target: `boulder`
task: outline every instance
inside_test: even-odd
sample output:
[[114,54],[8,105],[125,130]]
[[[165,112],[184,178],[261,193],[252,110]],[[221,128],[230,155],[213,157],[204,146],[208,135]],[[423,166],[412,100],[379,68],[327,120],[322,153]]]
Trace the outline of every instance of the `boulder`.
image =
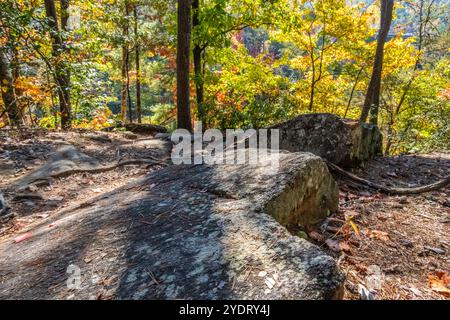
[[357,121],[348,119],[342,119],[335,115],[331,114],[304,114],[296,117],[290,120],[272,127],[280,130],[280,149],[293,152],[306,151],[322,157],[339,166],[346,167],[355,167],[376,156],[382,154],[382,136],[377,126],[366,124],[361,124]]
[[154,172],[142,179],[77,207],[67,210],[45,220],[31,230],[24,230],[31,236],[18,244],[12,240],[0,242],[0,298],[19,299],[295,299],[329,299],[342,298],[344,277],[337,267],[335,260],[315,245],[291,234],[283,225],[314,222],[336,209],[338,193],[336,184],[320,158],[308,153],[281,153],[276,171],[270,164],[275,155],[271,154],[259,165],[173,165]]

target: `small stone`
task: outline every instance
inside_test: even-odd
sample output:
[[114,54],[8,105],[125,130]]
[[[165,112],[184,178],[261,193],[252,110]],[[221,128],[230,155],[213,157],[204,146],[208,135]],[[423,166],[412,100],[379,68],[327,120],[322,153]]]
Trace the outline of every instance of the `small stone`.
[[399,241],[401,242],[400,243],[404,246],[408,248],[412,248],[414,246],[412,241],[408,239],[403,239]]
[[265,277],[267,274],[267,272],[265,271],[261,271],[258,273],[258,277]]
[[408,202],[408,201],[407,197],[400,197],[398,201],[399,204],[407,204]]
[[372,292],[367,289],[367,288],[360,284],[358,286],[359,296],[360,294],[360,300],[375,300],[375,298]]
[[269,289],[272,289],[274,285],[271,281],[268,280],[271,278],[267,278],[265,281],[265,283]]

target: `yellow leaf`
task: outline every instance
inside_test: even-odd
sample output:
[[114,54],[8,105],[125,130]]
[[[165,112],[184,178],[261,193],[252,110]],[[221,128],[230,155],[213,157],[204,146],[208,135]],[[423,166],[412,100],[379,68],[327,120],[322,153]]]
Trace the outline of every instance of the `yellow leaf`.
[[348,222],[354,231],[358,236],[360,235],[359,231],[355,223],[350,219],[349,218]]

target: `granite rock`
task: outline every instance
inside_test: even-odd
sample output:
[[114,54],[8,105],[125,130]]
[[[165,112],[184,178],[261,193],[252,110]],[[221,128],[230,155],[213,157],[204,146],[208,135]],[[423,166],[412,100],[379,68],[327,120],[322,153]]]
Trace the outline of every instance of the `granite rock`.
[[284,225],[313,222],[326,216],[328,212],[337,209],[337,187],[321,158],[307,153],[281,153],[279,157],[279,166],[276,171],[268,164],[275,154],[269,154],[267,161],[254,166],[242,165],[173,165],[154,172],[142,179],[83,204],[57,213],[24,231],[31,232],[30,237],[19,243],[14,242],[15,235],[0,242],[0,299],[331,299],[342,298],[344,277],[334,260],[314,244],[290,234]]
[[377,126],[364,123],[362,124],[357,121],[348,119],[342,119],[334,114],[307,114],[298,116],[286,122],[276,125],[272,127],[280,130],[280,149],[293,152],[306,151],[322,157],[335,164],[344,167],[355,167],[377,156],[382,154],[382,136]]

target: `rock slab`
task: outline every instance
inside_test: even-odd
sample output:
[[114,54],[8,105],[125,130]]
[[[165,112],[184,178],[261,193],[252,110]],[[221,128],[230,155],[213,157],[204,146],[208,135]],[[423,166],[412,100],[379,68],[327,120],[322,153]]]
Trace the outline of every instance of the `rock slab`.
[[280,130],[280,149],[293,152],[306,151],[322,157],[339,166],[346,167],[355,167],[376,156],[382,154],[382,136],[377,126],[366,124],[361,124],[356,120],[342,119],[335,115],[331,114],[304,114],[285,122],[272,127]]
[[99,197],[78,207],[68,209],[24,231],[32,234],[25,240],[15,244],[14,237],[0,241],[0,299],[19,299],[332,299],[341,298],[344,278],[333,259],[316,246],[303,239],[291,235],[283,225],[316,221],[337,208],[337,187],[321,158],[308,153],[281,153],[279,169],[275,171],[270,165],[173,165],[150,174],[141,180]]

